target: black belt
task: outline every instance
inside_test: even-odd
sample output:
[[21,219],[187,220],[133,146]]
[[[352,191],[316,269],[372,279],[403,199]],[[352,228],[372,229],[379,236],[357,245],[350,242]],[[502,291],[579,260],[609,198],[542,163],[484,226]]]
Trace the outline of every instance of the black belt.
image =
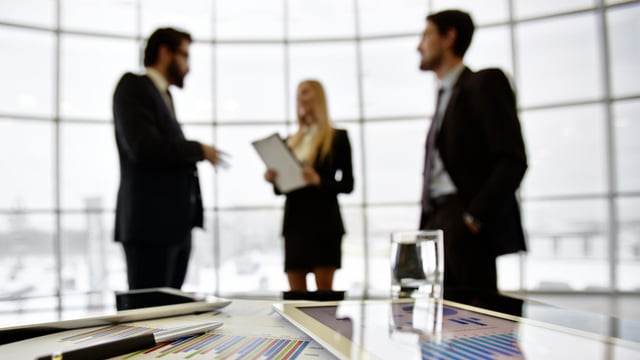
[[429,203],[434,207],[441,207],[445,205],[447,203],[451,201],[455,198],[455,194],[453,192],[452,194],[448,194],[429,199]]

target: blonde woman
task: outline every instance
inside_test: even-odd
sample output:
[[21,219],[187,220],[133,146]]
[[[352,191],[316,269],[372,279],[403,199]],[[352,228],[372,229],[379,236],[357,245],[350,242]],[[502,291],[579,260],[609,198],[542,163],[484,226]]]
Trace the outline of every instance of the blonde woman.
[[[314,273],[318,291],[331,291],[335,271],[341,267],[341,243],[345,231],[337,197],[338,193],[350,193],[353,189],[354,181],[353,177],[350,142],[346,130],[333,128],[329,118],[325,93],[322,84],[315,80],[305,80],[300,83],[297,90],[297,107],[298,131],[287,139],[287,144],[296,156],[304,165],[302,172],[308,186],[286,194],[282,234],[285,242],[285,269],[292,292],[307,292],[306,274]],[[277,176],[275,170],[267,169],[264,179],[273,184]]]

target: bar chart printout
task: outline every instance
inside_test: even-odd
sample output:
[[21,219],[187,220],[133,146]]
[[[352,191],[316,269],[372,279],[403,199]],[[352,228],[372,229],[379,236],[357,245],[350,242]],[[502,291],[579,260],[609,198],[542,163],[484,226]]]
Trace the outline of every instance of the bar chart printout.
[[[499,359],[525,359],[518,342],[518,335],[515,331],[515,324],[511,322],[484,316],[477,316],[463,310],[459,310],[445,306],[443,310],[443,331],[442,338],[437,341],[426,339],[420,339],[420,354],[422,360],[438,359],[445,360],[468,359],[482,359],[486,360]],[[397,313],[400,319],[411,319],[412,306],[403,306]]]
[[523,354],[518,345],[517,336],[515,333],[504,333],[488,336],[480,336],[453,338],[445,339],[439,342],[427,341],[420,342],[421,354],[423,360],[432,359],[452,360],[459,359],[524,359]]
[[[139,351],[116,358],[119,359],[163,358],[198,359],[267,359],[290,360],[298,359],[303,352],[310,344],[310,340],[254,336],[227,335],[214,332],[160,344],[153,348]],[[153,332],[155,329],[126,325],[120,325],[100,329],[64,338],[62,341],[70,341],[76,344],[86,343],[87,345],[98,342],[111,341]]]
[[[443,306],[443,319],[442,338],[436,341],[422,337],[419,342],[421,360],[428,360],[435,359],[444,360],[475,359],[491,360],[498,359],[525,359],[518,342],[518,335],[515,330],[515,323],[482,315],[476,315],[466,311]],[[413,306],[399,306],[395,305],[395,320],[404,325],[411,325]]]
[[309,344],[309,340],[238,336],[218,334],[213,333],[201,336],[189,338],[167,344],[163,344],[151,349],[131,354],[121,359],[137,359],[141,355],[155,355],[155,358],[164,358],[170,355],[186,359],[198,358],[217,359],[275,359],[290,360],[297,359],[303,351]]

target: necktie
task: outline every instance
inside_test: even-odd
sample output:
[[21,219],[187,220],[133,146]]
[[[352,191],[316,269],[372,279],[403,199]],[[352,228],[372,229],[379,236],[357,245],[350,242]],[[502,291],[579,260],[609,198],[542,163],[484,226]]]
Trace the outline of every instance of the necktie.
[[435,151],[436,137],[438,131],[438,127],[440,108],[440,102],[444,91],[441,87],[438,92],[435,111],[426,140],[425,152],[424,171],[422,195],[422,212],[428,212],[432,209],[429,203],[429,184],[431,176],[433,152]]
[[176,115],[174,106],[172,96],[169,90],[167,88],[166,93],[166,97],[169,109],[174,118],[175,119],[176,119]]

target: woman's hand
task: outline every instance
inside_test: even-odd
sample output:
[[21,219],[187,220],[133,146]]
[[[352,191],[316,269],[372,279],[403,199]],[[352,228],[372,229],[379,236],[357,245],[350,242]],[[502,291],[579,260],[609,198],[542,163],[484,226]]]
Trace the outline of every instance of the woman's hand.
[[268,182],[273,184],[274,183],[277,176],[277,172],[276,171],[268,168],[264,175],[265,180]]
[[305,166],[302,171],[302,175],[307,184],[318,186],[319,185],[321,180],[320,177],[313,167],[309,166]]

